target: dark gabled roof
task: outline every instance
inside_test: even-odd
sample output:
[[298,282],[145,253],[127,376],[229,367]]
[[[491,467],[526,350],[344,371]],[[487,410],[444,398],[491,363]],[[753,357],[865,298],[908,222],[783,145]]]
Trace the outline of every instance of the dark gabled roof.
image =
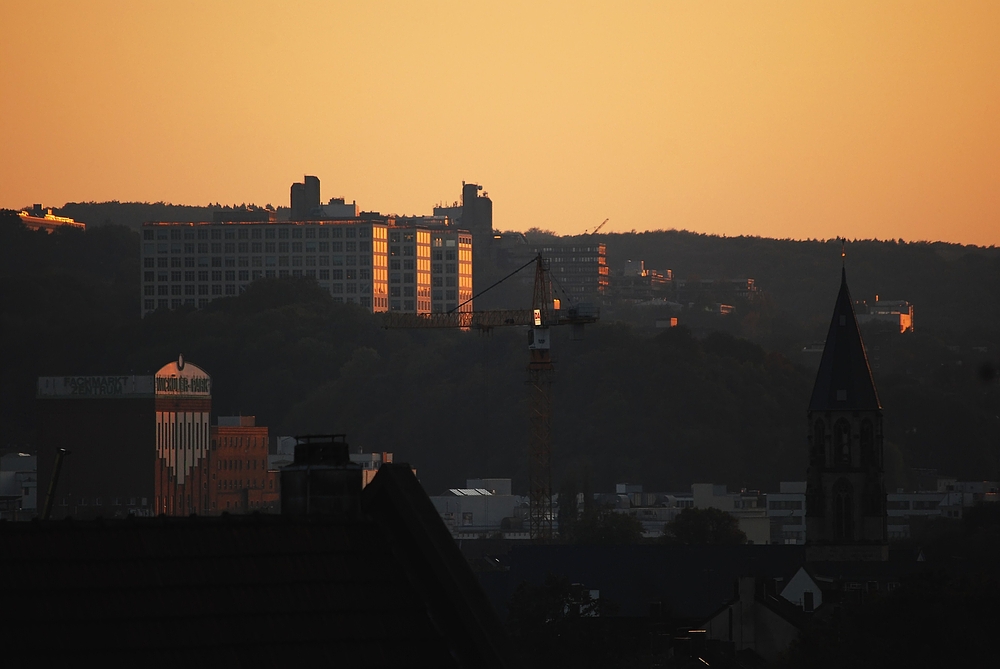
[[842,271],[842,281],[809,405],[809,411],[852,410],[877,410],[881,407],[869,365],[846,279],[846,271]]
[[436,512],[432,524],[425,507],[433,507],[408,467],[385,465],[362,495],[362,515],[290,518],[270,515],[17,523],[0,522],[0,627],[3,631],[3,654],[12,666],[27,661],[44,665],[79,663],[86,658],[102,665],[222,665],[279,666],[307,664],[366,667],[509,667],[503,628]]
[[500,620],[470,566],[407,463],[382,464],[378,474],[362,493],[362,509],[390,534],[393,552],[413,586],[427,606],[431,616],[437,625],[447,630],[452,649],[461,666],[484,668],[512,666],[509,643]]

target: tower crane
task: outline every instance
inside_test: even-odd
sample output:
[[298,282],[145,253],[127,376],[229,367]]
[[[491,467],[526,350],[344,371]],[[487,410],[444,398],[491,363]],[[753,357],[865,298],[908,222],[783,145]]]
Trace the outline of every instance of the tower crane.
[[611,219],[607,218],[591,232],[585,234],[589,235],[593,235],[597,233],[599,230],[603,228],[606,223]]
[[552,299],[548,261],[539,254],[532,260],[477,295],[473,299],[533,264],[535,268],[532,309],[526,310],[459,311],[462,305],[446,313],[418,314],[391,312],[385,314],[384,328],[460,328],[485,330],[505,326],[529,326],[529,356],[528,369],[530,393],[529,406],[529,535],[532,540],[549,540],[553,534],[552,489],[551,402],[551,386],[554,369],[550,349],[550,328],[570,324],[576,331],[599,319],[599,311],[595,305],[583,304],[562,308],[561,301]]

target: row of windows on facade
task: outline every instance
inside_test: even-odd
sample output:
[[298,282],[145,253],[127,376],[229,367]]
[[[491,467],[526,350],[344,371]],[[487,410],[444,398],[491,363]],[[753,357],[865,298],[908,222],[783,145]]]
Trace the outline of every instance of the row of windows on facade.
[[[143,272],[143,282],[147,284],[158,282],[200,282],[242,281],[254,280],[267,276],[275,276],[264,274],[265,270],[219,270],[179,270],[174,270],[148,270]],[[319,269],[319,279],[348,280],[367,280],[374,279],[394,283],[415,283],[415,277],[421,282],[426,282],[428,278],[426,272],[415,274],[411,272],[404,273],[394,272],[390,274],[383,268],[363,268],[357,269]],[[434,280],[438,286],[456,286],[456,279],[460,285],[471,287],[471,275],[462,275],[457,278],[453,275],[448,277],[437,276]],[[317,276],[316,272],[307,270],[305,276]],[[449,273],[454,273],[454,266],[448,266]],[[301,263],[292,262],[292,266],[301,266]],[[292,276],[303,276],[301,272]]]
[[[457,294],[455,290],[432,290],[429,296],[435,301],[445,300],[449,300],[453,301],[457,299]],[[389,292],[389,297],[415,297],[414,289],[411,287],[404,287],[401,289],[398,287],[390,287]],[[428,297],[425,294],[420,296]],[[470,293],[469,298],[472,298]]]
[[[259,256],[223,257],[219,256],[189,257],[182,258],[178,257],[169,258],[169,267],[176,269],[183,267],[187,269],[200,268],[223,268],[277,266],[353,266],[357,265],[366,266],[376,265],[382,267],[387,265],[382,262],[373,262],[373,256],[369,255],[320,255],[316,256]],[[155,267],[162,270],[168,268],[168,258],[158,258],[144,257],[143,266],[145,270],[154,269],[154,260],[156,260]],[[429,265],[420,269],[430,269]]]
[[143,256],[174,254],[194,255],[249,253],[255,254],[268,253],[337,253],[387,254],[392,257],[430,257],[436,261],[449,260],[471,261],[471,251],[464,249],[459,251],[451,250],[435,250],[429,254],[425,253],[417,253],[418,248],[424,251],[423,247],[409,246],[386,246],[384,242],[354,241],[341,242],[300,242],[229,242],[168,244],[164,243],[143,243]]
[[[115,497],[110,505],[117,506],[144,507],[148,505],[148,499],[144,497],[140,498],[136,497],[124,498]],[[75,506],[103,506],[104,504],[102,497],[89,498],[85,497],[80,497],[75,502]],[[71,505],[71,497],[62,497],[58,506],[67,507]]]
[[[411,313],[415,308],[415,304],[413,300],[390,300],[390,310],[395,311],[403,310]],[[416,310],[423,311],[431,311],[431,303],[426,300],[416,300]]]
[[599,268],[596,274],[593,267],[583,266],[552,266],[551,271],[556,274],[561,275],[608,276],[608,268],[603,266]]
[[[240,459],[224,460],[221,459],[217,461],[217,470],[221,471],[226,470],[243,471],[245,462],[246,469],[257,469],[258,460],[254,459],[248,459],[244,460]],[[260,461],[261,469],[266,469],[267,467],[266,459]]]
[[[238,293],[242,294],[247,288],[247,284],[215,284],[211,285],[205,284],[169,285],[162,284],[157,286],[149,285],[144,286],[144,296],[148,297],[159,296],[196,296],[234,296]],[[371,293],[371,285],[363,283],[333,283],[329,288],[332,294],[342,294]],[[288,272],[278,274],[282,277],[288,277]],[[293,272],[291,276],[302,276],[302,274]],[[311,277],[315,279],[315,274],[306,274]],[[321,285],[325,290],[327,285]]]
[[371,237],[371,227],[367,226],[354,227],[341,225],[329,226],[240,226],[200,227],[150,226],[143,229],[143,240],[232,240],[265,239],[366,238]]
[[[160,298],[158,299],[146,299],[143,303],[143,310],[148,312],[160,309],[177,309],[183,307],[205,308],[212,300],[208,298],[200,298],[196,300],[192,298],[176,298],[166,299]],[[376,308],[388,308],[388,299],[383,297],[373,297],[365,296],[357,297],[353,296],[339,297],[332,297],[333,303],[340,303],[357,304],[363,307],[372,308],[373,300]],[[413,310],[410,305],[407,310]]]
[[[605,266],[606,258],[603,256],[546,256],[549,261],[555,265],[559,265],[563,263],[583,264],[584,263],[591,264],[596,263]],[[560,267],[556,266],[552,270],[567,271],[573,268]]]
[[886,504],[888,510],[938,510],[941,500],[916,500],[912,501],[906,500],[889,500]]
[[571,247],[561,246],[536,247],[531,250],[534,252],[540,252],[553,255],[556,258],[557,254],[580,253],[600,253],[603,245],[598,246]]
[[[277,276],[290,276],[286,270],[284,274],[275,274],[272,269],[270,274],[263,270],[199,270],[197,276],[193,270],[184,271],[183,276],[181,272],[176,270],[171,272],[168,279],[166,272],[160,272],[157,278],[162,289],[166,282],[205,282],[239,281],[244,282],[266,277],[273,278]],[[311,270],[292,272],[291,276],[305,276],[327,280],[331,279],[338,280],[372,280],[373,274],[371,269],[360,269],[336,270],[322,269],[318,271]],[[153,286],[154,281],[153,272],[145,272],[144,281],[146,294],[151,294],[150,290]],[[374,275],[377,280],[385,281],[387,276],[385,270],[375,270]],[[393,283],[399,283],[397,274],[397,280]],[[412,278],[407,283],[413,283]]]
[[[143,230],[143,239],[148,241],[163,240],[175,241],[192,240],[239,240],[262,239],[313,239],[366,238],[372,236],[372,226],[358,226],[335,224],[331,225],[298,225],[284,226],[272,225],[234,226],[230,225],[218,226],[200,226],[196,228],[192,226],[149,226]],[[428,241],[431,232],[407,229],[389,231],[387,235],[391,243]],[[455,246],[455,240],[436,236],[432,242],[435,247]],[[458,235],[458,243],[464,245],[472,244],[471,235]],[[375,226],[376,237],[387,238],[381,226]],[[586,249],[591,252],[597,249]]]
[[[331,242],[320,241],[292,242],[241,242],[187,243],[175,245],[144,243],[143,254],[147,256],[170,253],[192,255],[250,253],[321,253],[371,253],[373,248],[371,241]],[[413,247],[403,247],[404,252],[400,253],[399,247],[392,247],[396,252],[391,254],[414,256]],[[374,248],[375,253],[386,253],[385,243],[376,241]],[[448,253],[454,254],[454,250]]]
[[[217,481],[217,490],[238,490],[265,489],[264,481],[256,481],[248,479],[244,480],[227,480],[223,479]],[[274,490],[274,480],[269,478],[267,489]]]
[[772,500],[768,502],[768,508],[772,510],[801,510],[803,507],[803,502],[800,500]]
[[[239,287],[239,295],[246,291],[246,285],[227,284],[175,285],[170,286],[164,285],[153,286],[149,285],[144,286],[144,294],[147,298],[159,296],[192,297],[196,295],[204,297],[210,295],[218,297],[236,295]],[[446,299],[451,300],[456,299],[457,291],[453,289],[443,290],[434,289],[430,291],[422,286],[419,290],[411,285],[401,287],[392,285],[389,290],[389,297],[432,297],[436,300]],[[334,283],[329,285],[330,292],[335,295],[344,294],[371,293],[371,285],[366,283]],[[440,282],[435,281],[433,285],[436,288],[441,286]],[[454,288],[454,283],[450,281],[447,285]],[[326,284],[322,288],[327,289]]]
[[[147,257],[143,259],[144,281],[154,281],[154,276],[161,281],[167,280],[166,270],[170,269],[174,272],[184,269],[192,271],[196,268],[237,268],[287,266],[299,267],[371,265],[369,256],[289,256],[219,257],[155,258]],[[417,261],[393,259],[387,264],[390,270],[411,270],[430,271],[436,274],[456,274],[462,271],[465,275],[471,272],[471,265],[462,266],[454,263],[431,263],[423,259]],[[374,263],[384,268],[384,264]],[[158,269],[155,275],[151,272]],[[181,276],[173,273],[173,277]],[[194,280],[192,277],[184,280]],[[198,271],[209,271],[202,269]]]
[[[207,511],[210,510],[220,510],[223,508],[220,503],[213,501],[209,505],[209,499],[203,500],[203,509]],[[247,503],[246,508],[251,509],[262,509],[269,505],[252,500]],[[225,510],[240,509],[243,505],[238,503],[232,503],[226,500],[225,505]],[[168,498],[164,497],[162,501],[163,506],[161,508],[159,498],[157,498],[157,506],[164,514],[168,511],[167,506]],[[186,507],[191,514],[197,510],[192,502],[191,495],[187,495],[187,500]],[[184,501],[182,498],[179,508],[184,506]]]

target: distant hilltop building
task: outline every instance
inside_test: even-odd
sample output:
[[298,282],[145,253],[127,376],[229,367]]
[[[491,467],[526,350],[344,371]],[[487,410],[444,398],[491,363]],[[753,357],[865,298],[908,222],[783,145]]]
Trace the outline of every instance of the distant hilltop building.
[[270,208],[263,208],[252,206],[227,207],[213,212],[213,222],[274,222],[277,216],[277,212]]
[[[558,238],[536,243],[529,242],[522,233],[503,233],[494,235],[494,242],[497,258],[505,268],[514,269],[529,262],[539,254],[550,262],[550,274],[553,284],[554,295],[565,295],[574,300],[585,299],[596,299],[605,295],[609,284],[609,268],[607,264],[606,245],[587,237],[562,239]],[[531,278],[525,277],[524,282]]]
[[[389,265],[388,230],[393,221],[389,219],[331,221],[184,223],[148,223],[143,225],[141,253],[142,273],[142,317],[158,309],[174,309],[182,307],[203,307],[215,299],[242,294],[251,282],[262,278],[311,277],[337,301],[357,304],[374,312],[389,310]],[[430,234],[422,235],[426,267],[426,312],[430,311]],[[416,239],[409,251],[416,254]]]
[[356,304],[374,312],[397,311],[420,314],[458,309],[471,310],[473,290],[473,242],[469,232],[453,228],[432,229],[418,225],[399,225],[394,217],[288,222],[144,223],[141,248],[142,280],[141,316],[159,309],[202,308],[215,299],[239,295],[254,281],[263,278],[306,277],[315,279],[323,290],[328,291],[335,302]]
[[870,304],[864,301],[857,302],[855,306],[857,310],[857,320],[860,326],[865,326],[871,324],[898,328],[899,333],[913,332],[914,326],[914,310],[913,305],[904,300],[882,300],[876,295],[874,303]]
[[440,205],[433,208],[434,217],[446,217],[457,228],[468,231],[471,235],[473,247],[473,255],[472,260],[475,273],[475,283],[480,286],[485,284],[486,271],[494,252],[492,243],[494,235],[493,226],[493,202],[480,184],[462,182],[462,201],[449,206]]
[[51,208],[44,210],[41,204],[34,204],[30,210],[21,211],[18,215],[23,225],[32,230],[44,230],[50,233],[59,228],[70,228],[82,230],[86,230],[86,224],[73,219],[54,215]]
[[355,201],[347,205],[344,198],[331,198],[326,205],[321,205],[321,191],[320,180],[314,176],[305,176],[302,183],[292,183],[290,191],[290,211],[289,220],[296,221],[302,221],[324,219],[355,219],[359,217],[361,212]]
[[[292,184],[292,220],[276,221],[271,210],[243,209],[222,210],[213,222],[193,223],[155,222],[143,224],[141,252],[142,278],[141,316],[159,309],[201,308],[216,299],[242,294],[253,281],[264,278],[310,277],[337,302],[356,304],[374,313],[392,311],[421,314],[456,310],[471,311],[474,281],[475,235],[446,216],[400,217],[360,211],[356,203],[347,204],[343,198],[335,198],[321,207],[318,178],[306,176],[303,183]],[[481,218],[491,222],[491,206],[481,204],[478,194],[470,219],[481,228]],[[237,220],[244,211],[250,220]]]
[[290,190],[290,203],[291,207],[290,218],[297,221],[309,219],[320,205],[320,180],[314,176],[305,176],[302,183],[292,183]]

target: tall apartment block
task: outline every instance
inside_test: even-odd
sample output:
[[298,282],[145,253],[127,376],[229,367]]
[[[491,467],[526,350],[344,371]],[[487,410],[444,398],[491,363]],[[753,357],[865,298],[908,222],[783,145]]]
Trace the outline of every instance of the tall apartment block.
[[[412,252],[428,252],[429,290],[426,296],[430,298],[429,310],[437,314],[455,310],[472,311],[473,283],[473,238],[470,231],[456,228],[451,220],[444,216],[426,216],[421,217],[402,217],[395,220],[396,226],[401,229],[397,237],[403,244],[414,244],[414,240],[423,240],[424,237],[410,231],[421,231],[429,235],[429,248],[425,249],[423,242],[417,243]],[[406,271],[415,265],[405,257],[397,264],[392,256],[394,231],[390,229],[390,294],[394,294],[393,283],[397,278],[401,279],[404,302],[399,305],[391,304],[390,310],[413,312],[405,298],[407,294],[413,292],[406,284],[416,278]],[[392,270],[402,268],[403,274],[397,277]],[[401,250],[405,253],[411,252],[404,246]]]
[[429,230],[414,227],[400,229],[394,228],[388,231],[389,245],[389,310],[394,311],[402,311],[422,314],[431,312],[431,264],[430,260],[431,236]]
[[482,285],[485,278],[485,272],[489,264],[487,260],[491,258],[493,253],[493,212],[492,201],[481,185],[463,182],[461,203],[454,206],[436,206],[433,211],[435,218],[447,217],[454,225],[469,232],[473,241],[474,253],[473,265],[477,275],[476,282]]
[[431,230],[431,312],[472,311],[473,283],[473,263],[472,258],[473,246],[471,233],[463,230],[451,229]]
[[308,220],[311,216],[312,212],[320,207],[320,180],[314,176],[305,176],[303,183],[293,183],[290,188],[291,220]]
[[[253,280],[262,278],[311,277],[337,301],[357,304],[376,312],[389,310],[388,233],[393,219],[353,219],[272,223],[266,222],[148,223],[143,226],[141,251],[142,287],[141,316],[160,308],[203,307],[214,299],[241,294]],[[426,312],[430,310],[430,279],[428,266],[425,292]],[[425,231],[426,258],[429,266],[430,235]]]

